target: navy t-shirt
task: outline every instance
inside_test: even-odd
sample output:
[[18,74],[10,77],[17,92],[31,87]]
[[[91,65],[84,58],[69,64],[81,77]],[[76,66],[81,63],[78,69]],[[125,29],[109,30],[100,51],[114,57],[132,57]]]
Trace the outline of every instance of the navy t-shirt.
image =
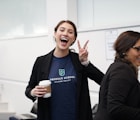
[[51,80],[52,84],[52,88],[51,105],[51,114],[52,120],[76,120],[76,73],[72,63],[71,60],[70,56],[69,55],[62,58],[53,57],[53,59],[49,76],[50,81]]

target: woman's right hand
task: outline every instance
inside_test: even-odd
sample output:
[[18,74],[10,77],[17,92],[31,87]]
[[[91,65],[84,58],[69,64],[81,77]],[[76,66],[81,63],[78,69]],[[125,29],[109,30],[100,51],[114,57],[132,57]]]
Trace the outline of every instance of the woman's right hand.
[[37,85],[38,86],[34,86],[36,87],[31,90],[31,95],[34,97],[43,97],[45,93],[46,94],[48,92],[45,86],[41,86]]

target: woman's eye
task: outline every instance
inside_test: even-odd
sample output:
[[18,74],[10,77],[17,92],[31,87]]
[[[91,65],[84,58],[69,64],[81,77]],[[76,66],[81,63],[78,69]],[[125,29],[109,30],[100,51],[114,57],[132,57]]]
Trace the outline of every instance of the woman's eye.
[[61,32],[65,31],[63,30],[65,29],[60,29]]
[[70,35],[71,34],[75,33],[73,31],[69,31]]

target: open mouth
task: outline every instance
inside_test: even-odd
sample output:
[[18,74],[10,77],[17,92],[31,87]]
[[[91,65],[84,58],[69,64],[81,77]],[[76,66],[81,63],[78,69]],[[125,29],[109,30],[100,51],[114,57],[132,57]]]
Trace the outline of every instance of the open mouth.
[[61,38],[61,42],[63,42],[67,43],[68,41],[68,39],[66,38]]

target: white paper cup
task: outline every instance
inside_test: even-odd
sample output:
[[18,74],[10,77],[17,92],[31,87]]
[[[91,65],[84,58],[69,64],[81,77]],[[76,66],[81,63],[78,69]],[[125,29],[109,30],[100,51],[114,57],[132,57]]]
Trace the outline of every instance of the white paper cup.
[[44,86],[45,86],[48,92],[42,97],[46,98],[51,97],[51,81],[49,80],[43,80],[39,82],[39,85]]

